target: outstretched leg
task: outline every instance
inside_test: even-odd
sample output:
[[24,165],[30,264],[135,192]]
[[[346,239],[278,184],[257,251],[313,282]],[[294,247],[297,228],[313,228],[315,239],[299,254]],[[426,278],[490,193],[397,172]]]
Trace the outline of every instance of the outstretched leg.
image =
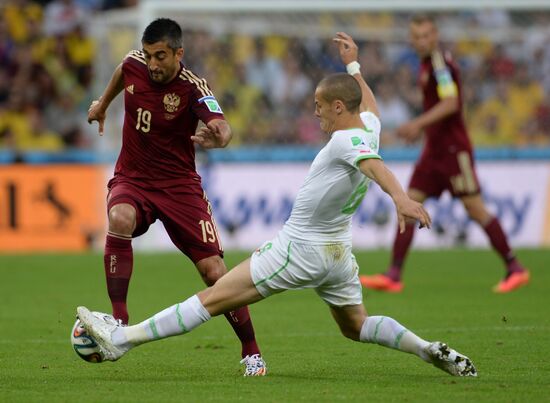
[[452,375],[459,376],[477,376],[476,369],[467,357],[449,348],[446,344],[439,342],[431,343],[419,337],[392,318],[384,316],[374,316],[368,317],[363,305],[341,307],[331,307],[331,313],[338,324],[344,336],[356,341],[376,344],[417,355],[426,362],[431,363]]

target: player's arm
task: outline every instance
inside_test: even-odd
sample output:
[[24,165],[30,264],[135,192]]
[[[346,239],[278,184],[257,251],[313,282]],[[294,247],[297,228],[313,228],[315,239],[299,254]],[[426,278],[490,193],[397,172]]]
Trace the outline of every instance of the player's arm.
[[191,136],[191,140],[205,148],[209,149],[212,148],[223,148],[227,146],[232,138],[232,131],[228,122],[223,119],[212,119],[204,126],[197,131],[194,136]]
[[420,130],[421,130],[432,124],[437,122],[455,113],[459,110],[459,100],[457,96],[449,96],[442,99],[435,105],[431,109],[420,115],[415,119],[416,123]]
[[362,173],[376,182],[381,188],[385,192],[391,197],[396,207],[400,231],[402,234],[405,229],[405,220],[408,218],[420,221],[420,227],[426,227],[430,228],[431,224],[431,217],[421,204],[409,198],[398,181],[393,174],[379,158],[370,158],[361,160],[358,166]]
[[459,111],[460,107],[457,84],[453,79],[450,69],[446,64],[443,57],[438,50],[432,56],[432,61],[433,69],[437,84],[437,91],[440,101],[427,111],[423,113],[398,129],[398,135],[399,135],[409,140],[413,140],[417,138],[422,130],[431,125],[442,120]]
[[360,66],[357,61],[358,57],[358,48],[351,36],[343,32],[338,32],[333,40],[338,44],[341,61],[345,64],[349,74],[353,76],[361,87],[362,95],[362,99],[360,107],[360,112],[369,111],[379,117],[379,113],[373,92],[363,78],[359,70]]
[[99,134],[103,136],[104,124],[106,113],[108,107],[114,98],[124,89],[124,85],[122,68],[122,64],[119,64],[115,70],[105,90],[98,100],[93,101],[88,111],[88,123],[92,123],[94,121],[98,121],[99,125]]

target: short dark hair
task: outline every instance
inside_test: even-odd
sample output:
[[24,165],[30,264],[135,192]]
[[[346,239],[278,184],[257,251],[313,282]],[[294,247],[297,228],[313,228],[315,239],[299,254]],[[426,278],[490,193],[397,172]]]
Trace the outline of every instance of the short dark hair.
[[426,13],[418,13],[413,15],[410,19],[410,23],[413,24],[417,24],[430,23],[435,26],[436,26],[436,21],[433,15]]
[[321,80],[318,87],[322,89],[321,95],[324,100],[331,103],[335,100],[340,100],[345,106],[348,111],[352,113],[358,112],[362,99],[362,93],[360,85],[351,75],[344,73],[336,73],[328,76]]
[[141,42],[145,44],[153,44],[160,41],[166,41],[169,48],[175,51],[178,49],[183,47],[182,30],[178,23],[173,20],[166,18],[158,18],[149,24],[145,29],[142,36]]

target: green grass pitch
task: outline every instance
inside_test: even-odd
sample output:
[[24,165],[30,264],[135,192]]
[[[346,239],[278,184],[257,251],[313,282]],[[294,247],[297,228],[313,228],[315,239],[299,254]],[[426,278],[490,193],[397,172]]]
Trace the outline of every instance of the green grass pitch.
[[[509,295],[495,295],[490,290],[503,274],[499,259],[490,251],[453,250],[437,252],[414,251],[410,257],[405,275],[406,288],[402,294],[364,293],[368,313],[392,316],[425,339],[445,341],[471,358],[478,368],[479,378],[454,378],[410,355],[373,345],[355,343],[342,337],[323,302],[310,290],[283,293],[251,307],[258,340],[270,371],[266,378],[242,378],[239,343],[223,317],[216,318],[189,334],[142,346],[115,363],[89,364],[79,359],[71,349],[69,335],[77,305],[85,305],[94,310],[110,311],[105,289],[101,254],[0,256],[0,402],[101,402],[106,401],[151,402],[255,401],[266,402],[322,401],[471,402],[519,402],[550,401],[550,250],[520,250],[518,254],[532,272],[532,284]],[[175,254],[140,254],[135,257],[134,275],[129,296],[131,322],[137,322],[166,307],[187,298],[202,287],[199,277],[185,256]],[[375,273],[386,266],[388,251],[356,252],[362,273]],[[226,261],[230,267],[248,254],[228,252]]]

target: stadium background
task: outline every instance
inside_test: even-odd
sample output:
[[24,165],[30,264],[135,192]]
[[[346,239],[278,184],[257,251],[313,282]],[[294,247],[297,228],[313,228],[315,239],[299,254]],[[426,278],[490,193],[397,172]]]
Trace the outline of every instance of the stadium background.
[[[496,402],[547,402],[550,384],[549,305],[549,149],[550,5],[547,0],[460,0],[361,0],[250,0],[179,0],[167,1],[79,0],[54,1],[0,0],[0,402],[121,402],[242,401]],[[85,121],[88,105],[103,89],[116,65],[130,48],[137,47],[142,28],[157,15],[170,15],[186,27],[187,65],[209,79],[238,136],[228,149],[198,156],[226,248],[225,263],[232,268],[279,227],[287,215],[309,163],[324,140],[312,115],[311,89],[322,74],[343,69],[328,44],[335,30],[348,30],[361,42],[363,71],[377,92],[385,130],[382,154],[405,184],[419,146],[405,147],[392,136],[392,128],[419,110],[414,85],[415,60],[406,44],[406,21],[411,11],[437,11],[444,42],[463,66],[470,133],[478,147],[479,169],[489,207],[501,217],[520,258],[533,274],[529,286],[502,296],[489,291],[503,274],[499,257],[486,247],[485,239],[465,220],[462,208],[448,199],[428,206],[438,225],[431,231],[419,231],[407,263],[404,292],[397,294],[364,292],[369,313],[392,316],[427,340],[443,340],[475,360],[480,378],[453,379],[410,355],[344,340],[314,291],[286,293],[251,307],[255,328],[271,373],[264,379],[242,378],[238,342],[223,319],[216,319],[187,335],[146,345],[113,365],[88,365],[71,351],[68,337],[75,320],[75,306],[82,305],[106,312],[111,309],[106,293],[103,263],[105,185],[120,146],[121,100],[110,109],[107,131],[102,139]],[[204,287],[190,261],[178,253],[160,252],[170,246],[159,226],[134,241],[137,256],[128,300],[133,324]],[[387,265],[393,232],[393,209],[375,186],[355,218],[354,252],[362,273],[377,273]],[[255,45],[265,48],[266,62],[254,63]]]
[[[479,172],[489,207],[500,217],[513,245],[527,247],[550,246],[550,3],[541,1],[512,2],[504,1],[411,1],[407,2],[349,1],[230,1],[140,1],[71,0],[45,1],[11,0],[0,4],[0,252],[102,250],[105,222],[105,186],[120,146],[122,111],[120,98],[111,107],[104,137],[97,136],[97,127],[86,124],[87,105],[102,92],[113,70],[129,49],[138,48],[142,28],[154,17],[168,15],[180,22],[185,30],[186,65],[208,79],[236,135],[228,149],[198,154],[200,169],[227,249],[250,249],[276,232],[288,215],[297,190],[316,151],[326,142],[313,115],[312,90],[324,74],[344,70],[329,39],[338,29],[351,33],[361,45],[360,59],[365,77],[377,95],[383,126],[381,154],[405,185],[420,145],[405,146],[392,131],[420,111],[420,97],[414,81],[418,62],[407,43],[407,19],[413,11],[426,10],[436,12],[445,49],[449,49],[462,67],[465,112],[472,140],[477,147]],[[460,204],[447,197],[427,204],[435,220],[435,231],[420,233],[414,246],[428,248],[464,246],[487,247],[484,234],[468,221]],[[392,240],[395,222],[390,200],[374,185],[354,220],[354,237],[357,248],[387,248]],[[155,225],[149,233],[133,242],[136,249],[161,250],[173,248],[160,225]]]

